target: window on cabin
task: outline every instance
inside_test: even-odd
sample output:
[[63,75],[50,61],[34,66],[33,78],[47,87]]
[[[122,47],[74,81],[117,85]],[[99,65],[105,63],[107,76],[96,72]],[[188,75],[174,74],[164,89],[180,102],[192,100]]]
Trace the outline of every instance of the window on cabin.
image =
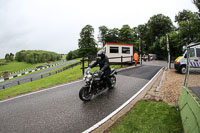
[[125,54],[130,54],[130,48],[128,47],[122,47],[122,53]]
[[119,53],[119,47],[110,47],[110,53]]

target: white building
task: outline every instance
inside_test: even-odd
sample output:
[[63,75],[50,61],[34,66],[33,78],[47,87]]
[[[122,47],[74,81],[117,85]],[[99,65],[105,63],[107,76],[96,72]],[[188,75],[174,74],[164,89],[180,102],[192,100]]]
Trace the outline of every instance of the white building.
[[[106,43],[103,48],[105,50],[105,54],[109,57],[107,58],[119,57],[124,56],[122,57],[126,57],[128,58],[123,58],[123,62],[132,62],[132,59],[134,59],[130,57],[132,56],[133,58],[133,44],[129,44],[117,43]],[[115,59],[109,59],[109,62],[121,62],[121,58],[117,58]]]

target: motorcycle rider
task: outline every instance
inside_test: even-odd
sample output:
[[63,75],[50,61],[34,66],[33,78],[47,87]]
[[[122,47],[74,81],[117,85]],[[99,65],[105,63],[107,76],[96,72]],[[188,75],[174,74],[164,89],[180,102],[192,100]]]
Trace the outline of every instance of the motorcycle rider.
[[97,58],[95,62],[91,65],[90,66],[86,71],[87,71],[99,64],[100,69],[100,73],[104,78],[106,81],[109,88],[113,88],[110,80],[109,76],[111,72],[111,69],[110,69],[108,57],[105,55],[105,51],[103,50],[99,50],[97,53]]

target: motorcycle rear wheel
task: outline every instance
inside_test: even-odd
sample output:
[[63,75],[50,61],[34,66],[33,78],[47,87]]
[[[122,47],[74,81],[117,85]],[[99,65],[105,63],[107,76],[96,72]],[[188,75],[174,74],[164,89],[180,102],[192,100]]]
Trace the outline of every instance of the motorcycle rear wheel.
[[92,95],[89,91],[89,87],[85,86],[81,88],[79,92],[79,98],[83,101],[90,101],[93,95],[93,93]]

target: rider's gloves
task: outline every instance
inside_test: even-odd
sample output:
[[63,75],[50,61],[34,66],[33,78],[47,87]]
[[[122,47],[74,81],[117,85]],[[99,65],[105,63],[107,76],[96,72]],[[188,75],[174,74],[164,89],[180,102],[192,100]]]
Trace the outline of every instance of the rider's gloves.
[[86,73],[88,73],[91,69],[89,66],[86,70]]
[[102,76],[104,72],[101,70],[99,70],[99,74]]

